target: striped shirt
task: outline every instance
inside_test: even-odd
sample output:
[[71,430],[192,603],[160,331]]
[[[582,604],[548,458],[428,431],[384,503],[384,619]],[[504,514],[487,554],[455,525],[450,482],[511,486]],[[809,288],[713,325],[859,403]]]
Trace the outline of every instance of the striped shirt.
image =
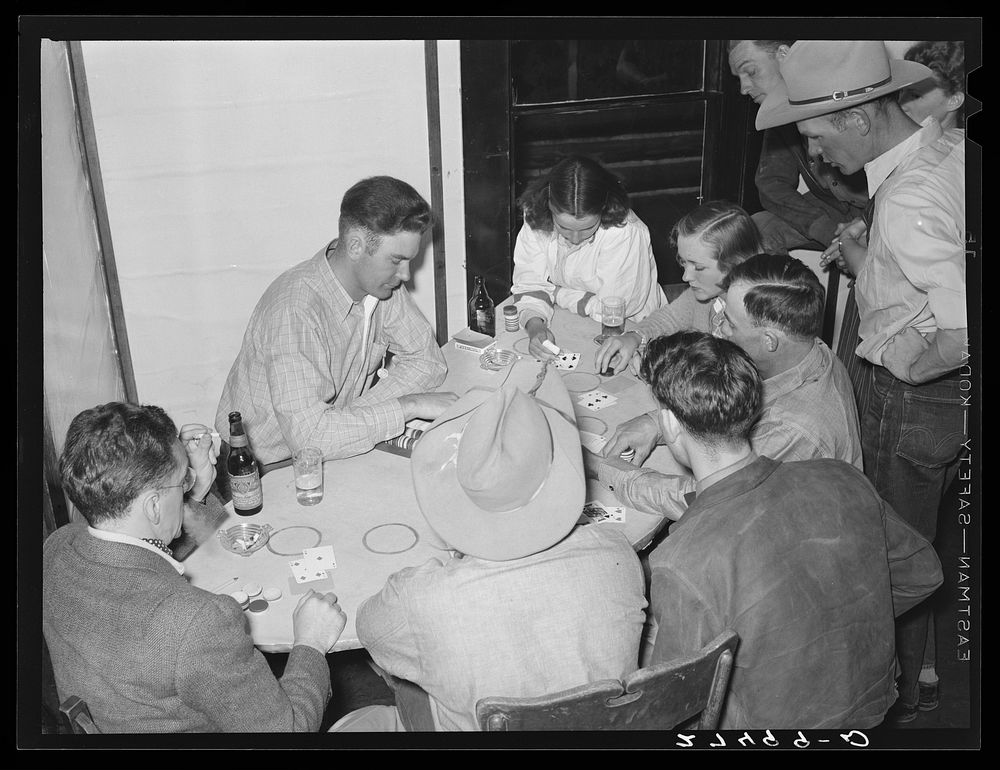
[[[434,390],[444,379],[448,369],[428,322],[402,285],[386,300],[368,304],[370,317],[365,314],[365,301],[354,302],[336,277],[322,249],[316,256],[285,271],[269,286],[253,311],[238,355],[227,378],[214,422],[221,436],[229,437],[228,413],[239,410],[256,458],[264,464],[289,458],[295,449],[308,444],[320,447],[328,460],[363,454],[379,442],[399,435],[404,429],[404,415],[399,396]],[[388,350],[393,356],[391,368],[373,389],[372,381]]]

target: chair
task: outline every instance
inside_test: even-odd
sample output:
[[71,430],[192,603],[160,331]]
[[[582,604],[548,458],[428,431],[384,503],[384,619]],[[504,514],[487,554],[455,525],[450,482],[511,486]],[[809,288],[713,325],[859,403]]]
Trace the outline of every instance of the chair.
[[73,734],[100,734],[101,731],[92,720],[89,710],[85,701],[75,695],[64,700],[60,705],[60,711],[68,722]]
[[638,670],[623,680],[606,679],[553,694],[523,698],[487,697],[479,700],[476,707],[477,718],[482,731],[547,730],[670,730],[700,714],[696,729],[716,729],[727,690],[734,656],[739,639],[735,632],[726,631],[696,653]]

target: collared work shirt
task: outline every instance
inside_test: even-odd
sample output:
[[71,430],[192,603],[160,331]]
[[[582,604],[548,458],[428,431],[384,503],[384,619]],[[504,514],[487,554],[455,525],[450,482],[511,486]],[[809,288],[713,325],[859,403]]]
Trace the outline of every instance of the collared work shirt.
[[[751,434],[751,444],[756,454],[784,461],[832,458],[848,462],[860,470],[863,466],[858,417],[851,384],[843,364],[820,339],[816,339],[812,350],[794,367],[764,381],[762,412]],[[627,470],[602,462],[598,472],[600,481],[609,487],[624,504],[639,510],[674,518],[687,506],[683,495],[696,489],[693,477],[668,475],[646,468]],[[653,412],[649,417],[659,420]]]
[[725,729],[811,729],[868,728],[879,724],[894,700],[894,619],[932,593],[942,582],[942,568],[933,547],[885,503],[860,471],[838,460],[783,463],[760,458],[705,489],[649,558],[652,577],[650,593],[651,609],[658,626],[651,663],[657,663],[695,652],[726,629],[735,630],[740,639],[720,728]]
[[563,541],[544,551],[521,559],[494,562],[468,556],[440,561],[436,559],[391,575],[382,591],[369,599],[357,610],[358,637],[376,664],[394,676],[416,683],[428,693],[436,730],[478,730],[474,705],[485,696],[535,697],[606,678],[620,678],[637,669],[639,644],[646,606],[644,579],[638,557],[622,533],[592,524],[575,528]]
[[517,302],[522,325],[531,317],[540,317],[549,323],[556,305],[600,322],[602,318],[602,298],[616,295],[626,300],[625,318],[638,322],[667,302],[658,284],[656,265],[647,226],[631,210],[624,226],[599,227],[591,239],[575,247],[553,232],[535,231],[526,222],[522,226],[515,242],[512,294],[522,296]]
[[[252,313],[240,351],[225,383],[215,422],[220,435],[229,438],[228,413],[239,411],[256,457],[262,464],[286,459],[299,447],[312,444],[321,448],[328,460],[365,453],[377,443],[398,436],[404,429],[404,414],[397,397],[411,393],[433,391],[445,378],[448,369],[430,326],[403,285],[396,289],[388,300],[375,302],[366,321],[365,304],[353,301],[335,275],[326,258],[326,248],[312,258],[284,272],[268,288]],[[395,356],[388,374],[372,388],[371,383],[388,350]]]
[[955,128],[944,133],[935,119],[929,117],[918,131],[865,166],[870,192],[875,201],[874,219],[868,237],[867,257],[857,276],[855,287],[860,319],[858,355],[880,366],[887,340],[908,326],[926,336],[939,329],[967,329],[965,246],[965,133]]

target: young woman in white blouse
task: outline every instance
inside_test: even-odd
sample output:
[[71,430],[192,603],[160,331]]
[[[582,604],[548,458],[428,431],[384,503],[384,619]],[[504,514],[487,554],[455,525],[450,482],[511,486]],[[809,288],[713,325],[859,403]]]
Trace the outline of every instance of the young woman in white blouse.
[[525,218],[515,244],[512,290],[522,326],[529,332],[529,354],[544,360],[553,356],[541,343],[555,338],[549,326],[555,305],[601,322],[602,298],[615,295],[625,300],[625,318],[637,322],[667,303],[658,283],[648,228],[630,209],[628,196],[620,180],[595,161],[584,156],[572,155],[561,160],[544,176],[532,183],[517,201]]

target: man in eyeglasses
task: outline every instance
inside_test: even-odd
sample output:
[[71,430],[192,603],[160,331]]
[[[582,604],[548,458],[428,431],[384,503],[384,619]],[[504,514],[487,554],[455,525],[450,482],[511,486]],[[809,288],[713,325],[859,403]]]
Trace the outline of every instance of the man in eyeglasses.
[[346,618],[333,594],[306,593],[293,613],[295,643],[281,679],[277,681],[246,630],[242,610],[234,598],[191,587],[168,545],[181,533],[184,517],[220,503],[212,495],[203,503],[215,477],[215,454],[208,428],[193,423],[179,431],[161,408],[113,402],[82,411],[71,421],[60,463],[64,489],[85,520],[59,528],[43,546],[42,620],[60,699],[75,695],[86,701],[95,723],[102,732],[258,732],[318,730],[332,690],[325,656],[342,633]]

